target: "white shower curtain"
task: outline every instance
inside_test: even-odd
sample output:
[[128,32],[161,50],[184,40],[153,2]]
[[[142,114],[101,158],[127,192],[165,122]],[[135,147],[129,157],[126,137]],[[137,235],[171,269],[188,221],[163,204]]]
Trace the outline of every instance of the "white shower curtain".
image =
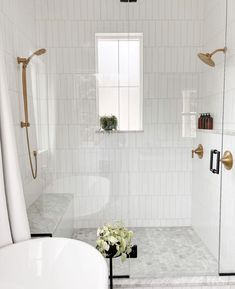
[[23,191],[22,182],[19,167],[13,123],[9,96],[7,87],[6,74],[6,69],[4,61],[4,57],[1,48],[0,51],[0,247],[11,243],[25,240],[30,238],[30,234]]

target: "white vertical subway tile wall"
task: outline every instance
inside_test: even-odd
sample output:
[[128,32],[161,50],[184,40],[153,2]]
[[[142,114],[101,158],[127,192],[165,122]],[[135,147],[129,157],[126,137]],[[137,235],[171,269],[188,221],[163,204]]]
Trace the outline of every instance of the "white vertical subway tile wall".
[[[193,167],[192,172],[193,177],[192,188],[192,226],[213,254],[214,256],[218,255],[219,248],[220,196],[220,175],[212,174],[209,169],[210,159],[210,150],[213,149],[221,150],[222,140],[223,88],[224,90],[224,54],[216,54],[216,69],[212,69],[208,66],[201,62],[201,89],[198,101],[198,112],[213,112],[214,124],[214,131],[202,130],[198,130],[193,146],[196,148],[198,144],[203,144],[204,148],[204,158],[199,162],[196,158],[193,162]],[[212,51],[216,48],[225,46],[226,17],[221,17],[226,14],[226,6],[224,1],[206,1],[204,12],[204,23],[203,44],[202,51]]]
[[[0,0],[0,39],[3,48],[0,52],[0,60],[6,63],[9,95],[11,99],[21,172],[27,206],[31,205],[43,193],[74,194],[74,226],[76,230],[97,228],[105,223],[121,220],[128,227],[168,227],[191,226],[217,260],[220,248],[220,272],[234,272],[235,248],[234,208],[235,200],[233,192],[235,178],[231,171],[215,176],[209,171],[210,149],[221,150],[223,129],[223,150],[233,150],[235,146],[234,86],[235,34],[235,0],[139,0],[135,3],[122,3],[118,0]],[[143,131],[136,132],[100,133],[97,112],[95,33],[129,33],[143,33],[144,56],[143,123]],[[33,147],[39,151],[38,160],[39,169],[37,181],[32,179],[28,159],[25,132],[20,126],[23,115],[23,103],[20,66],[16,63],[16,56],[26,57],[42,46],[48,50],[43,57],[33,59],[28,70],[30,133]],[[223,53],[214,55],[216,70],[198,61],[197,52],[209,52],[227,45],[226,62]],[[197,114],[201,112],[212,112],[214,120],[214,131],[196,130]],[[200,161],[196,156],[192,161],[191,150],[201,143],[204,148],[204,158]]]
[[31,173],[28,160],[25,132],[20,126],[20,123],[23,119],[23,103],[20,66],[17,63],[16,56],[24,57],[28,57],[30,53],[36,50],[36,36],[35,5],[34,1],[26,0],[21,1],[13,0],[0,0],[0,40],[2,49],[0,51],[0,62],[5,62],[5,65],[1,65],[0,68],[6,67],[7,71],[0,71],[0,74],[7,74],[7,82],[8,94],[4,97],[10,97],[12,105],[13,119],[16,136],[19,160],[26,202],[28,206],[41,194],[46,186],[48,174],[48,146],[45,132],[48,131],[46,118],[40,116],[47,114],[47,107],[45,107],[43,100],[47,94],[45,72],[44,74],[45,64],[37,59],[33,60],[33,65],[28,75],[29,116],[31,125],[30,130],[30,134],[33,148],[39,150],[39,156],[38,177],[36,181],[32,179]]
[[[204,0],[175,1],[169,1],[141,0],[130,6],[117,0],[63,1],[36,1],[36,18],[38,46],[48,47],[47,62],[49,121],[50,135],[56,135],[51,144],[53,164],[52,169],[53,181],[47,189],[48,192],[63,192],[73,193],[75,197],[75,227],[97,227],[108,221],[121,220],[131,226],[187,226],[191,224],[192,172],[191,151],[193,140],[186,137],[182,139],[182,124],[181,115],[183,108],[182,91],[195,91],[196,98],[201,84],[200,65],[196,57],[197,52],[202,48],[203,38]],[[95,33],[143,32],[144,38],[144,132],[134,133],[103,134],[95,133],[99,127],[96,115]]]

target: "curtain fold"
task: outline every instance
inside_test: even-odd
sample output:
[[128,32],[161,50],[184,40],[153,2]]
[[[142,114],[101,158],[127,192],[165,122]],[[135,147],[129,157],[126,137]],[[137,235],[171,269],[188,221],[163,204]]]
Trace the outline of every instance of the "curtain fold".
[[7,207],[6,203],[5,190],[4,180],[3,173],[2,160],[1,143],[1,139],[0,142],[0,247],[7,245],[13,242],[12,241],[10,226],[8,215]]
[[[6,222],[6,209],[8,214],[8,224],[1,224],[2,228],[4,227],[3,234],[0,230],[0,244],[11,241],[16,242],[22,241],[30,238],[30,233],[26,209],[20,172],[18,160],[12,115],[6,79],[6,69],[3,55],[0,51],[0,138],[1,150],[0,173],[0,203],[1,201],[0,210],[0,218]],[[11,229],[11,239],[9,235],[7,227]]]

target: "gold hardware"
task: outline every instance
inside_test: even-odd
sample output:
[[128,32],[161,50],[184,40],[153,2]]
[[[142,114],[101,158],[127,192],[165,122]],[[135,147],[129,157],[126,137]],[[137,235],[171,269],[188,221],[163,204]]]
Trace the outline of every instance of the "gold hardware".
[[23,93],[24,107],[24,111],[25,121],[21,121],[21,128],[26,128],[26,136],[28,152],[30,166],[33,178],[36,179],[37,177],[37,151],[33,151],[33,155],[35,160],[35,168],[33,168],[33,164],[31,154],[30,142],[28,129],[30,125],[28,118],[28,105],[27,88],[27,84],[26,69],[32,57],[36,55],[38,56],[45,53],[47,49],[39,49],[30,56],[31,57],[25,58],[17,57],[17,62],[18,64],[22,64],[22,87]]
[[192,158],[194,158],[194,154],[197,154],[200,160],[201,159],[203,158],[204,149],[203,151],[203,147],[200,143],[197,148],[194,150],[192,150]]
[[198,56],[202,62],[203,61],[206,64],[210,66],[215,67],[215,63],[212,58],[212,56],[218,52],[221,52],[226,53],[227,49],[226,47],[223,48],[214,50],[212,53],[198,53]]
[[17,60],[18,64],[22,63],[26,63],[27,61],[27,59],[25,58],[17,57]]
[[17,57],[17,61],[19,65],[20,64],[22,63],[25,68],[26,68],[30,61],[34,56],[39,56],[45,53],[46,53],[46,49],[42,48],[43,49],[40,49],[36,51],[31,55],[29,55],[31,56],[27,58]]
[[30,123],[28,123],[21,121],[21,128],[28,127],[30,127]]
[[225,151],[223,156],[221,160],[220,160],[224,166],[226,168],[224,169],[231,170],[233,166],[233,156],[231,152],[229,151]]

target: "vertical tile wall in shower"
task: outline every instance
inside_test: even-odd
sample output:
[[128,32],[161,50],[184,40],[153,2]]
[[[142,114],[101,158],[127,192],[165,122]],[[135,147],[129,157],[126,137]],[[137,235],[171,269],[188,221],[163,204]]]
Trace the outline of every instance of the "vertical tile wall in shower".
[[[61,0],[57,1],[36,0],[37,45],[48,47],[47,64],[47,74],[48,84],[50,136],[53,160],[53,183],[47,188],[48,192],[74,193],[75,197],[75,227],[96,227],[108,220],[128,220],[131,226],[183,226],[191,224],[191,205],[192,183],[191,152],[193,142],[191,138],[182,138],[182,93],[186,91],[195,91],[197,96],[201,81],[196,53],[201,49],[202,40],[203,8],[204,1],[192,0],[167,0],[140,0],[136,3],[130,3],[129,12],[126,5],[117,0]],[[98,126],[96,114],[95,43],[95,33],[116,32],[144,32],[144,133],[123,133],[107,135],[96,133]]]
[[[194,148],[200,143],[204,146],[204,158],[200,161],[196,159],[193,162],[193,177],[192,218],[192,226],[217,259],[219,247],[219,225],[220,203],[220,175],[212,174],[209,169],[210,159],[210,150],[213,149],[221,150],[222,138],[222,130],[223,96],[224,74],[224,55],[222,53],[215,56],[216,67],[212,68],[200,62],[200,67],[202,79],[202,88],[199,100],[199,112],[210,112],[214,119],[214,130],[210,131],[200,130],[197,131],[197,138],[195,139]],[[226,1],[220,0],[216,1],[206,1],[204,12],[204,26],[203,47],[202,51],[210,52],[218,48],[223,48],[225,45],[226,7]],[[227,115],[226,110],[224,115]]]
[[[1,61],[0,70],[1,68],[0,77],[6,77],[7,81],[7,90],[2,97],[9,97],[12,105],[13,119],[15,129],[18,153],[26,203],[29,205],[40,195],[46,185],[46,181],[45,177],[48,173],[48,152],[46,149],[45,143],[42,139],[41,131],[47,132],[46,123],[42,124],[40,116],[42,111],[46,112],[46,107],[40,107],[41,96],[46,97],[45,92],[46,86],[43,80],[42,75],[44,67],[42,61],[34,60],[32,65],[28,69],[29,118],[31,123],[30,134],[33,148],[41,151],[38,157],[39,161],[38,166],[38,177],[36,181],[32,179],[28,158],[26,143],[25,131],[19,126],[23,116],[23,103],[21,83],[21,73],[20,68],[17,64],[16,60],[17,56],[27,57],[31,53],[37,49],[36,44],[35,5],[33,1],[27,0],[20,1],[14,0],[0,0],[0,41],[1,45],[0,56]],[[6,67],[6,71],[2,70]],[[36,136],[36,130],[38,133]]]

